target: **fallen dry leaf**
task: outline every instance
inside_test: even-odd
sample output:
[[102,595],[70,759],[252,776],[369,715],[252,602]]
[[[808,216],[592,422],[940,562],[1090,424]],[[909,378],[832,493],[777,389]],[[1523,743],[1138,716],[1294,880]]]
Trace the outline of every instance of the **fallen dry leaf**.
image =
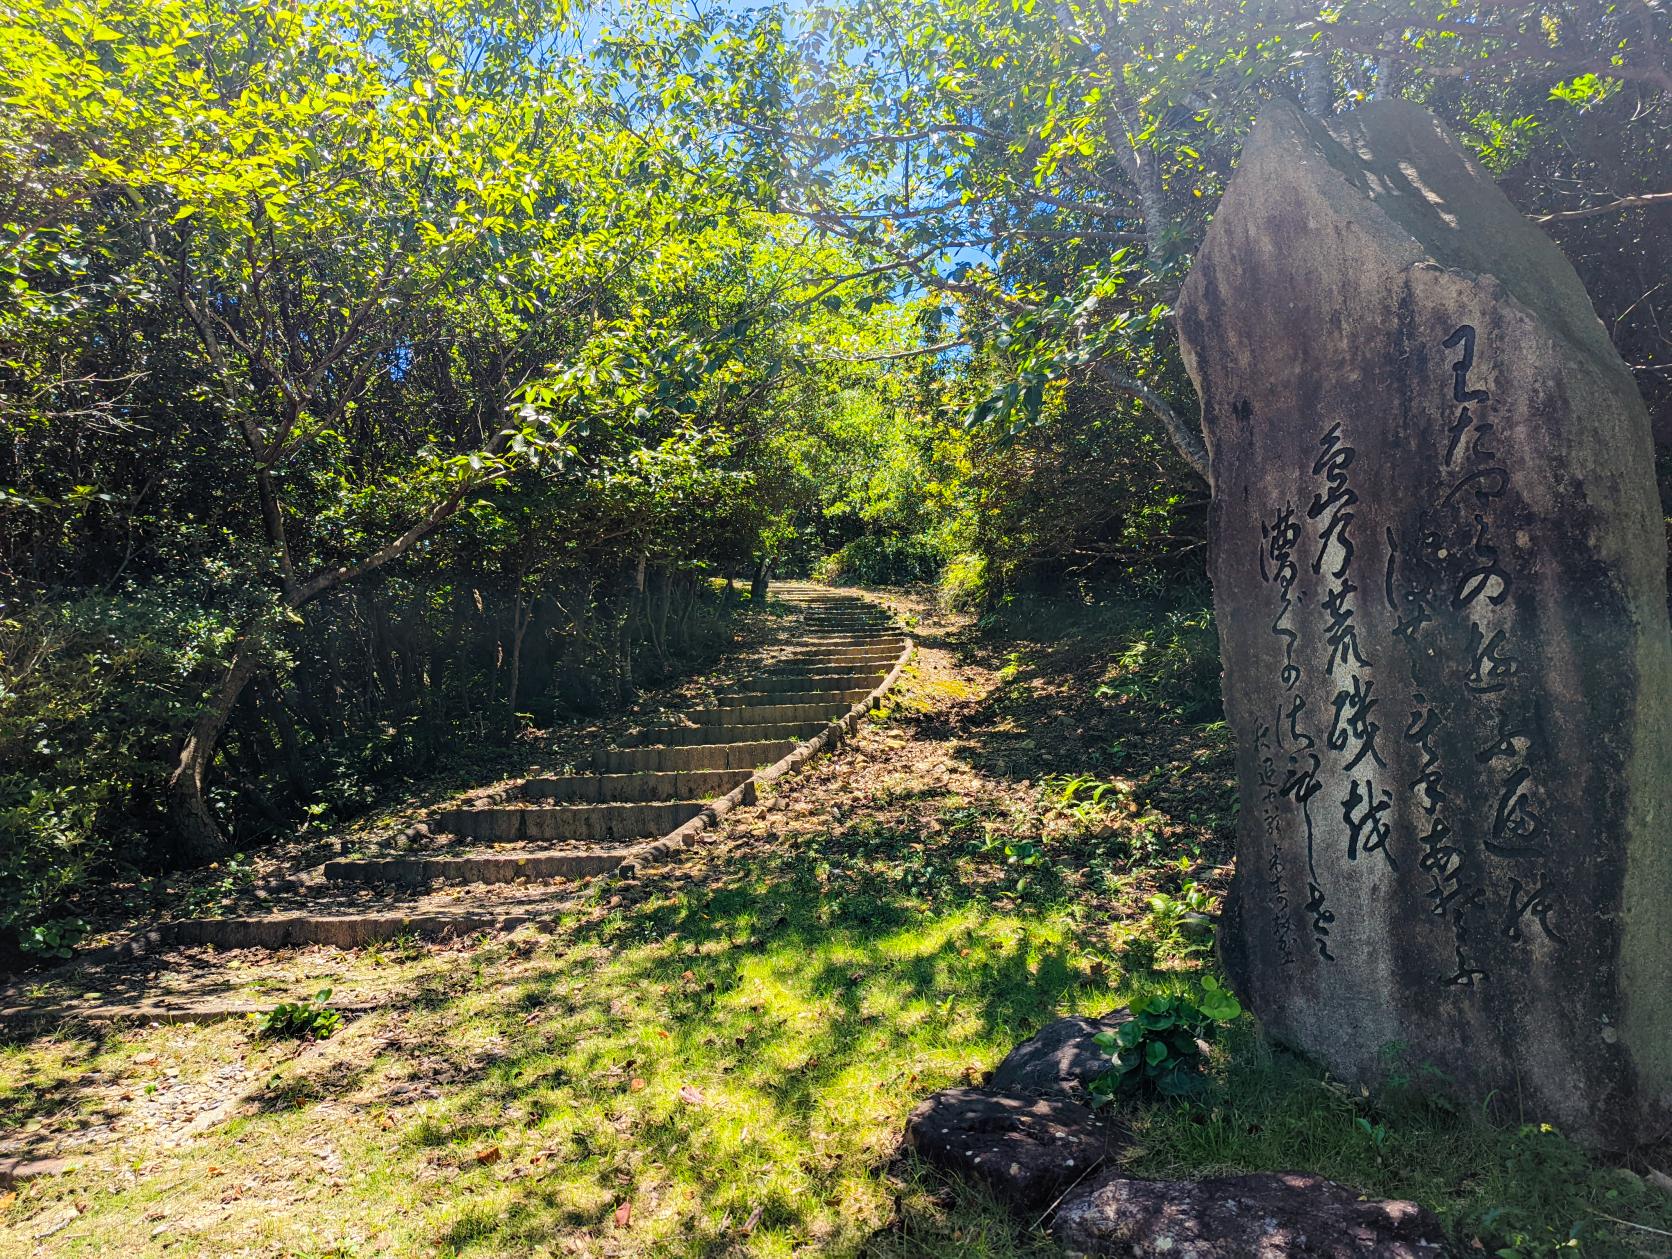
[[697,1089],[690,1085],[684,1085],[680,1088],[678,1096],[680,1100],[691,1105],[702,1105],[706,1103],[704,1095]]
[[646,1081],[642,1078],[638,1077],[634,1077],[630,1081],[629,1086],[630,1092],[638,1092],[643,1090],[646,1086]]
[[631,1203],[630,1199],[622,1202],[614,1213],[614,1226],[619,1229],[625,1229],[630,1225],[631,1217]]
[[502,1157],[502,1153],[499,1147],[491,1146],[480,1150],[475,1155],[475,1159],[478,1164],[488,1166],[498,1162]]

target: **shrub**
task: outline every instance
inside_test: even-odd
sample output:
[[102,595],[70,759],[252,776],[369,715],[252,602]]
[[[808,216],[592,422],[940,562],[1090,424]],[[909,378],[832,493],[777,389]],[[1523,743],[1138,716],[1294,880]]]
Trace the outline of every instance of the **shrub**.
[[939,586],[939,598],[942,605],[950,611],[971,611],[982,605],[989,596],[989,568],[987,560],[979,555],[965,552],[956,556],[946,564],[942,571]]
[[1097,697],[1159,709],[1181,719],[1202,721],[1221,714],[1219,643],[1212,610],[1202,607],[1170,611],[1155,624],[1140,629],[1117,659],[1115,676],[1097,689]]
[[58,919],[57,909],[127,851],[136,832],[157,823],[159,798],[182,731],[195,709],[199,691],[191,679],[200,659],[216,655],[229,632],[224,613],[190,590],[127,590],[36,606],[0,616],[0,837],[0,944],[41,956],[34,930]]
[[868,535],[855,539],[818,562],[814,569],[815,579],[833,583],[850,583],[871,586],[902,585],[936,580],[941,570],[944,558],[938,548],[924,538],[887,535]]

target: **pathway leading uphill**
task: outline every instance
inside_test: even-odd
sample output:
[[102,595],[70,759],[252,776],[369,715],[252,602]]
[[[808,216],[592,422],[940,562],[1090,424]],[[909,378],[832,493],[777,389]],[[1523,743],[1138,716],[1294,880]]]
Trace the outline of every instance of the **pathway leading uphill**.
[[[321,944],[349,948],[405,936],[447,937],[538,924],[556,911],[570,882],[665,858],[693,843],[728,810],[754,801],[756,790],[839,744],[896,681],[913,645],[885,609],[861,597],[810,585],[778,584],[771,593],[797,616],[786,643],[760,650],[730,674],[734,681],[710,688],[702,706],[657,714],[649,723],[593,753],[586,770],[533,778],[465,798],[427,819],[272,886],[273,910],[256,914],[180,920],[157,925],[116,950],[118,963],[178,946],[209,945],[221,950]],[[100,976],[96,1001],[19,1005],[16,992],[0,995],[0,1016],[213,1017],[241,1012],[195,982],[170,994],[131,974]]]

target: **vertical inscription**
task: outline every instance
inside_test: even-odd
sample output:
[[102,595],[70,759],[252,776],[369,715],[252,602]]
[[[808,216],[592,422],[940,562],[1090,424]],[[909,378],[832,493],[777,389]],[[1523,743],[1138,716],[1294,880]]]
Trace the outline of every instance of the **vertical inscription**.
[[[1416,538],[1406,547],[1391,528],[1384,594],[1411,663],[1412,705],[1403,737],[1420,757],[1416,774],[1405,786],[1425,823],[1418,861],[1432,914],[1452,925],[1455,968],[1437,977],[1444,986],[1472,987],[1491,978],[1475,961],[1474,932],[1492,930],[1517,943],[1532,929],[1559,943],[1560,906],[1544,880],[1545,808],[1536,771],[1538,756],[1530,698],[1519,691],[1523,670],[1511,619],[1515,578],[1505,565],[1497,531],[1499,507],[1512,488],[1509,470],[1500,459],[1490,409],[1491,393],[1473,381],[1479,347],[1476,328],[1463,323],[1440,344],[1457,355],[1449,362],[1451,415],[1444,430],[1443,493],[1419,517]],[[1446,738],[1467,742],[1472,730],[1484,731],[1473,759],[1490,783],[1487,799],[1454,800],[1442,747]],[[1442,680],[1422,667],[1437,658],[1449,671]],[[1457,687],[1444,705],[1430,701],[1436,684],[1444,691]],[[1440,610],[1456,628],[1449,637],[1439,629]],[[1441,709],[1461,724],[1448,736]],[[1473,851],[1457,828],[1479,839]],[[1466,825],[1451,815],[1454,807],[1469,817]]]
[[1316,523],[1317,548],[1311,570],[1328,581],[1321,605],[1326,615],[1325,640],[1328,650],[1325,673],[1328,684],[1336,687],[1330,703],[1331,719],[1326,743],[1347,783],[1337,803],[1347,831],[1346,859],[1354,863],[1364,854],[1379,854],[1391,869],[1398,868],[1389,844],[1393,831],[1385,816],[1392,808],[1392,792],[1376,775],[1388,765],[1377,745],[1381,729],[1372,666],[1360,640],[1358,622],[1359,585],[1355,582],[1354,508],[1360,499],[1350,480],[1357,450],[1343,441],[1339,421],[1320,436],[1312,474],[1323,481],[1308,509],[1308,519]]
[[[1299,747],[1298,712],[1286,716],[1280,699],[1272,723],[1263,723],[1256,735],[1263,826],[1268,851],[1267,874],[1273,904],[1273,928],[1281,963],[1286,966],[1296,963],[1285,862],[1282,855],[1283,798],[1292,794],[1289,782],[1279,778],[1278,754],[1288,752],[1287,773],[1295,772],[1302,751],[1309,751],[1313,741],[1307,735],[1305,749]],[[1278,607],[1269,631],[1282,642],[1283,661],[1279,676],[1285,695],[1294,692],[1303,674],[1295,655],[1299,635],[1290,622],[1294,606],[1294,587],[1300,573],[1294,554],[1302,533],[1291,504],[1287,504],[1261,523],[1260,569],[1262,580],[1277,587]],[[1300,798],[1310,844],[1310,793]],[[1319,948],[1327,958],[1327,922]],[[1310,772],[1315,776],[1318,758],[1313,757]],[[1293,734],[1285,738],[1286,722]]]
[[[1477,331],[1465,323],[1441,342],[1451,378],[1442,438],[1442,481],[1407,537],[1386,526],[1387,557],[1366,575],[1354,471],[1359,454],[1336,421],[1318,433],[1301,498],[1268,507],[1260,520],[1259,572],[1273,599],[1269,629],[1280,688],[1277,701],[1254,733],[1276,952],[1286,966],[1297,960],[1296,934],[1308,930],[1319,956],[1332,961],[1338,907],[1329,889],[1339,862],[1369,861],[1397,877],[1418,879],[1430,919],[1451,931],[1439,984],[1460,989],[1490,981],[1481,943],[1491,931],[1516,944],[1537,936],[1561,944],[1562,904],[1546,872],[1547,823],[1532,702],[1513,618],[1516,581],[1499,516],[1513,486],[1499,452],[1489,390],[1479,384]],[[1378,598],[1378,585],[1409,666],[1410,689],[1393,691],[1391,721],[1378,687],[1376,641],[1364,633],[1365,600]],[[1305,833],[1305,916],[1297,922],[1292,892],[1299,888],[1291,826]]]

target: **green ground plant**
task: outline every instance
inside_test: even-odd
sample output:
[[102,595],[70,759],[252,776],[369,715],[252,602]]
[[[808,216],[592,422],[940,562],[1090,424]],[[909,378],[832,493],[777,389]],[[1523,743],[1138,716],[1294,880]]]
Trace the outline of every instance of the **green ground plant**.
[[1148,995],[1135,998],[1127,1008],[1129,1019],[1113,1032],[1100,1032],[1094,1040],[1111,1055],[1112,1069],[1091,1081],[1090,1093],[1104,1103],[1151,1094],[1172,1098],[1195,1096],[1207,1088],[1202,1069],[1202,1043],[1211,1039],[1219,1028],[1231,1023],[1243,1014],[1241,1005],[1212,975],[1203,975],[1195,991]]
[[252,1029],[259,1038],[322,1041],[330,1038],[342,1027],[343,1015],[327,1006],[333,990],[327,987],[310,996],[291,1002],[282,1002],[265,1012],[248,1016]]

